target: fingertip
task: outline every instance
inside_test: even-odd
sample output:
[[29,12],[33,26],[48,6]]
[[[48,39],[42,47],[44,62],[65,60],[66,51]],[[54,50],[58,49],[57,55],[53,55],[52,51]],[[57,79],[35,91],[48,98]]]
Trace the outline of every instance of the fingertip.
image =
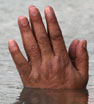
[[25,17],[23,16],[19,16],[18,18],[18,22],[19,22]]
[[29,15],[30,15],[33,8],[37,8],[33,5],[31,5],[28,7]]
[[18,19],[18,24],[22,26],[22,27],[26,27],[28,24],[29,23],[27,17],[23,16],[19,16]]
[[80,40],[77,39],[73,40],[69,48],[69,54],[72,59],[74,59],[76,56],[76,50],[78,43],[79,45],[79,41]]
[[28,8],[29,11],[32,7],[35,7],[35,5],[30,5]]
[[29,11],[29,16],[35,18],[37,15],[38,17],[38,15],[40,12],[38,8],[36,6],[32,5],[31,6],[30,5],[28,9]]
[[52,7],[48,5],[49,6],[46,6],[44,11],[47,16],[51,16],[53,11],[54,11]]
[[8,42],[9,47],[14,47],[15,43],[15,40],[11,39],[9,39]]
[[81,56],[83,59],[87,59],[88,57],[87,44],[87,40],[80,40],[80,41],[77,47],[76,52],[76,56],[80,58]]
[[70,48],[76,48],[78,44],[80,41],[77,39],[76,39],[72,41],[70,45]]
[[9,39],[8,44],[8,45],[10,52],[12,52],[16,50],[17,50],[17,44],[15,40],[11,39]]
[[52,7],[48,5],[45,7],[45,11],[46,11],[52,8]]
[[82,42],[82,47],[85,49],[87,49],[87,40],[83,40],[79,41]]
[[78,43],[79,41],[79,39],[74,39],[72,42]]
[[76,54],[76,58],[77,56],[76,60],[76,64],[77,70],[78,68],[81,73],[82,75],[83,73],[83,76],[87,78],[88,74],[88,69],[89,63],[88,65],[89,59],[87,48],[87,41],[85,40],[80,40],[80,41],[77,47]]

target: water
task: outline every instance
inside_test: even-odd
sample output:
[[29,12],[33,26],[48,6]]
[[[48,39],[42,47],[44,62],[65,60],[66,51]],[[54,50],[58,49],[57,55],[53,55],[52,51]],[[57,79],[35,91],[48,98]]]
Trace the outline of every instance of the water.
[[[0,0],[0,104],[49,104],[94,104],[94,55],[94,6],[94,0],[45,0]],[[8,39],[11,38],[15,39],[18,43],[20,47],[23,54],[25,54],[23,48],[21,39],[20,34],[17,23],[17,17],[21,15],[28,16],[28,6],[32,4],[35,5],[39,8],[40,12],[41,11],[44,22],[45,23],[44,15],[43,13],[46,6],[46,5],[50,5],[54,8],[60,25],[64,35],[65,41],[68,48],[71,41],[76,38],[81,39],[86,39],[88,42],[89,59],[90,63],[89,78],[89,82],[87,87],[88,91],[52,91],[54,90],[48,91],[36,89],[23,89],[23,87],[17,71],[15,66],[12,60],[7,47]]]
[[23,90],[20,97],[19,97],[18,101],[15,101],[17,102],[13,104],[88,104],[88,91],[86,90],[82,91],[84,90],[79,91],[81,90],[78,91],[74,90],[76,91],[72,90],[74,91],[70,90],[48,90],[32,89],[23,89]]

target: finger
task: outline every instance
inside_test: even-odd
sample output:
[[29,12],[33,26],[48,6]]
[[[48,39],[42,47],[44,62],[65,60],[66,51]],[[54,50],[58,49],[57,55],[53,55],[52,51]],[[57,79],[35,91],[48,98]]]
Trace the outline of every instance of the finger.
[[85,40],[81,40],[83,41],[80,41],[77,47],[76,52],[76,58],[77,56],[76,61],[76,65],[79,70],[83,75],[83,76],[88,77],[88,64],[89,66],[88,61],[89,61],[88,58],[87,45],[87,41]]
[[9,44],[7,45],[9,45],[9,49],[12,57],[15,63],[21,78],[24,85],[26,85],[26,83],[30,74],[31,70],[29,65],[27,61],[22,54],[17,44],[14,40],[9,40]]
[[69,48],[69,53],[68,51],[69,55],[69,56],[73,64],[74,65],[75,65],[76,53],[76,48],[79,43],[79,41],[80,40],[76,39],[74,40],[73,40]]
[[32,61],[32,64],[36,62],[38,60],[40,60],[41,54],[40,56],[40,51],[35,39],[29,25],[29,23],[26,17],[21,16],[18,18],[18,22],[21,33],[22,38],[24,47],[27,55],[30,61]]
[[[74,61],[75,61],[75,66],[77,70],[84,76],[84,78],[88,78],[88,65],[90,65],[88,63],[87,41],[86,40],[81,40],[81,41],[79,41],[79,43],[76,45],[75,58],[74,58]],[[71,51],[72,52],[72,51]],[[73,53],[74,53],[74,52]],[[71,54],[72,54],[72,53]]]
[[42,21],[42,19],[38,9],[36,7],[32,6],[30,6],[29,9],[30,20],[31,20],[33,27],[34,32],[38,42],[41,52],[41,53],[43,56],[47,55],[47,56],[52,54],[52,52],[49,39],[46,32],[44,25]]
[[48,28],[48,30],[52,44],[54,53],[55,55],[59,55],[63,54],[64,57],[67,53],[67,52],[64,41],[62,35],[62,33],[57,20],[53,9],[52,8],[48,6],[49,7],[45,8],[45,15]]

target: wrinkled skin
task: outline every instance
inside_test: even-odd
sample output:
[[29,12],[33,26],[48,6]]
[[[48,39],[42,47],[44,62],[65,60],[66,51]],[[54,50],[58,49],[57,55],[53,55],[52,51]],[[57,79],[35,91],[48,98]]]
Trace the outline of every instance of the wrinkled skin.
[[69,51],[67,52],[62,33],[57,20],[53,9],[51,8],[53,7],[47,6],[45,9],[45,16],[47,24],[47,32],[44,25],[45,24],[43,24],[41,16],[38,9],[34,6],[30,6],[29,9],[30,25],[29,23],[27,18],[23,16],[21,16],[18,18],[18,22],[21,33],[22,38],[24,47],[28,60],[23,56],[16,42],[12,39],[9,40],[9,49],[17,68],[20,74],[23,84],[26,87],[34,88],[38,88],[63,89],[85,89],[88,81],[88,58],[87,45],[87,41],[85,40],[73,40],[69,48]]

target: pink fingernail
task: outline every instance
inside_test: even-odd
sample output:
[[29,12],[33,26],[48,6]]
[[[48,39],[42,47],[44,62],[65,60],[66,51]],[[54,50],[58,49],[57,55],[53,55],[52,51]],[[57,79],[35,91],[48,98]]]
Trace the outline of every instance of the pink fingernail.
[[46,15],[48,16],[52,16],[51,8],[49,6],[45,8]]
[[21,25],[24,27],[26,27],[28,25],[28,21],[27,18],[26,18],[22,16],[19,17]]
[[30,6],[29,11],[30,9],[30,14],[33,16],[37,16],[38,12],[37,8],[34,6]]
[[16,45],[15,44],[14,40],[10,39],[9,42],[9,47],[12,48]]

